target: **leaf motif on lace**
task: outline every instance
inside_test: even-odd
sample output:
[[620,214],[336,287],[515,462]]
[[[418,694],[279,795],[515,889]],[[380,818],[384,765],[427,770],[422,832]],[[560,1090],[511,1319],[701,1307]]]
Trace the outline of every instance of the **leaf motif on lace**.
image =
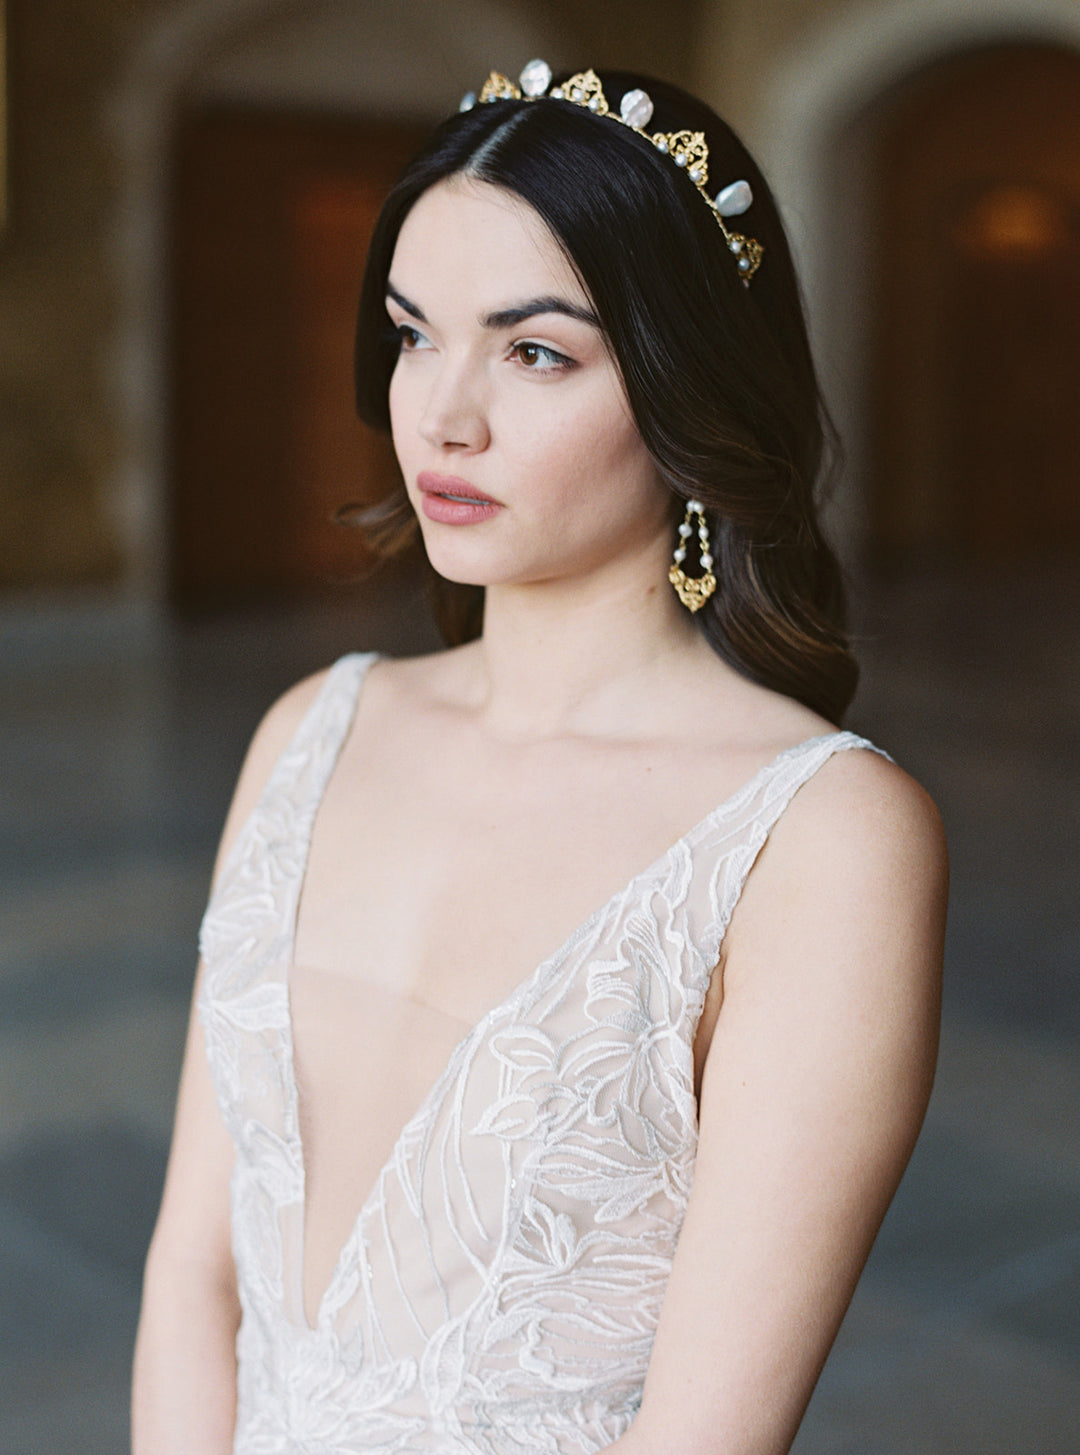
[[315,813],[349,725],[370,658],[349,657],[336,665],[223,866],[200,936],[207,970],[200,1010],[218,1098],[238,1152],[233,1184],[233,1234],[242,1305],[236,1455],[282,1455],[299,1449],[335,1455],[580,1455],[611,1445],[633,1421],[693,1176],[697,1139],[692,1047],[710,973],[741,886],[776,817],[798,787],[835,751],[864,742],[840,733],[783,754],[614,897],[461,1041],[420,1109],[402,1131],[344,1246],[312,1330],[303,1319],[299,1293],[304,1185],[288,996],[295,918]]

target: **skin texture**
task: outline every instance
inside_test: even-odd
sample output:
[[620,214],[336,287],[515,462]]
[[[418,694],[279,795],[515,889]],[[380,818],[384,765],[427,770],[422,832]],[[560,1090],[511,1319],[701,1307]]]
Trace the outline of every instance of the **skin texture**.
[[[431,190],[420,199],[402,226],[391,271],[390,286],[422,311],[418,319],[391,296],[387,311],[402,335],[402,353],[390,387],[391,419],[399,462],[435,568],[451,579],[493,585],[579,579],[621,557],[650,548],[664,531],[673,505],[638,434],[613,360],[596,325],[555,308],[592,312],[588,297],[531,209],[489,186],[455,180]],[[464,531],[430,526],[420,508],[417,474],[446,463],[470,484],[504,503],[498,519]],[[540,303],[546,310],[509,327],[476,323],[476,303],[485,295],[495,296],[505,307],[480,313],[486,319]],[[433,236],[442,239],[441,269],[460,280],[454,289],[439,290],[427,257]],[[462,446],[448,454],[442,442],[450,436]]]
[[[483,638],[449,653],[374,666],[316,823],[299,918],[292,1000],[307,1178],[303,1288],[310,1318],[358,1209],[397,1132],[440,1070],[450,1045],[604,901],[781,750],[829,728],[815,713],[740,677],[710,651],[665,581],[674,532],[672,505],[630,418],[619,377],[572,268],[529,207],[490,186],[459,177],[433,187],[409,213],[393,259],[388,315],[403,339],[390,396],[395,445],[433,564],[449,578],[488,586]],[[628,1455],[778,1455],[788,1447],[923,1118],[935,1057],[946,868],[940,821],[925,794],[897,767],[873,754],[838,755],[797,794],[753,868],[717,965],[697,1041],[701,1135],[694,1185],[637,1421],[616,1447]],[[225,1185],[231,1160],[194,1025],[161,1219],[150,1256],[136,1371],[135,1453],[231,1449],[235,1280],[231,1270]],[[253,742],[224,834],[230,844],[321,682],[303,682],[271,710]],[[451,525],[426,516],[420,485],[436,480],[483,492],[498,508],[470,525]],[[358,1057],[354,1032],[379,1006],[380,1047]],[[374,1051],[411,1072],[387,1077]]]

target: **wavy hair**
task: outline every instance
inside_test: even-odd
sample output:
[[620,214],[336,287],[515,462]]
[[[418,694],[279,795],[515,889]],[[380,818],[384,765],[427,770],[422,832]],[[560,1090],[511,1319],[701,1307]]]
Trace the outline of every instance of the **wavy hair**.
[[[388,389],[399,346],[386,327],[385,290],[398,233],[415,200],[442,179],[461,173],[514,193],[538,212],[569,259],[595,308],[643,441],[674,498],[704,503],[712,537],[717,591],[694,618],[718,655],[748,678],[799,701],[837,723],[853,697],[859,671],[847,643],[841,568],[821,532],[815,501],[828,432],[791,254],[773,197],[757,166],[731,129],[704,105],[677,88],[649,79],[606,71],[600,77],[610,102],[641,85],[656,104],[651,128],[704,131],[713,187],[745,177],[755,197],[744,226],[766,249],[761,267],[746,287],[713,215],[671,160],[630,129],[566,101],[500,100],[446,120],[391,191],[374,230],[360,302],[356,343],[356,402],[361,418],[389,431]],[[390,555],[413,538],[418,525],[403,488],[352,516],[377,554]],[[480,635],[484,588],[439,580],[434,588],[435,617],[451,646]]]

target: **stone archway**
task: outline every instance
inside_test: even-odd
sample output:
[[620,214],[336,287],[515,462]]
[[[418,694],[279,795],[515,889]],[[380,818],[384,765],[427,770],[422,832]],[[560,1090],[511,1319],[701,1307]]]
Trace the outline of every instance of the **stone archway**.
[[1080,177],[1080,52],[1028,42],[968,50],[919,71],[876,106],[873,347],[868,380],[868,452],[865,490],[870,518],[869,543],[878,562],[996,562],[1058,558],[1080,547]]
[[866,5],[840,4],[808,24],[775,54],[766,53],[766,31],[751,22],[752,42],[743,34],[725,51],[722,14],[710,50],[714,58],[706,85],[723,111],[725,84],[743,103],[735,116],[775,186],[798,255],[816,348],[823,363],[824,385],[846,446],[847,462],[831,508],[833,533],[849,563],[859,562],[866,533],[866,503],[860,488],[866,457],[870,221],[867,200],[872,138],[856,119],[872,114],[874,100],[916,71],[942,57],[995,43],[1038,41],[1080,51],[1080,9],[1070,0],[884,0]]
[[490,63],[490,55],[525,56],[539,52],[559,61],[562,48],[535,20],[517,13],[501,0],[456,0],[452,10],[435,0],[422,0],[403,8],[392,0],[324,0],[315,6],[292,0],[183,0],[150,24],[109,107],[124,176],[114,226],[121,307],[109,361],[125,454],[111,484],[111,507],[120,525],[129,563],[129,588],[136,599],[162,600],[167,580],[167,521],[165,504],[166,300],[170,152],[178,109],[185,98],[201,94],[226,99],[413,121],[436,120]]

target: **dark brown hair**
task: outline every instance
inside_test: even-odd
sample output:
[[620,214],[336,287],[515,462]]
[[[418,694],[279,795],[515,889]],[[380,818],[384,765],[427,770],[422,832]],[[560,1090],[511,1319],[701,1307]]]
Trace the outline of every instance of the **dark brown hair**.
[[[761,173],[733,132],[703,104],[674,87],[645,78],[603,72],[603,90],[614,108],[626,90],[642,85],[655,102],[651,131],[702,130],[707,138],[711,187],[745,178],[753,188],[754,204],[736,226],[765,245],[764,260],[747,287],[713,215],[684,175],[647,140],[570,102],[508,100],[485,104],[447,120],[411,164],[386,201],[374,233],[360,302],[356,354],[357,407],[362,419],[388,431],[388,386],[397,358],[397,339],[388,331],[384,293],[399,229],[417,198],[441,179],[461,172],[514,193],[534,208],[557,239],[589,294],[620,372],[639,431],[663,478],[680,502],[696,497],[707,509],[718,589],[695,619],[717,654],[750,679],[790,696],[838,723],[854,692],[858,669],[846,642],[841,570],[818,525],[814,496],[824,456],[825,420],[792,261],[774,200]],[[483,588],[442,581],[435,592],[438,621],[450,645],[476,637],[482,625]],[[387,555],[413,536],[417,525],[403,489],[360,515],[359,522],[375,549]]]

